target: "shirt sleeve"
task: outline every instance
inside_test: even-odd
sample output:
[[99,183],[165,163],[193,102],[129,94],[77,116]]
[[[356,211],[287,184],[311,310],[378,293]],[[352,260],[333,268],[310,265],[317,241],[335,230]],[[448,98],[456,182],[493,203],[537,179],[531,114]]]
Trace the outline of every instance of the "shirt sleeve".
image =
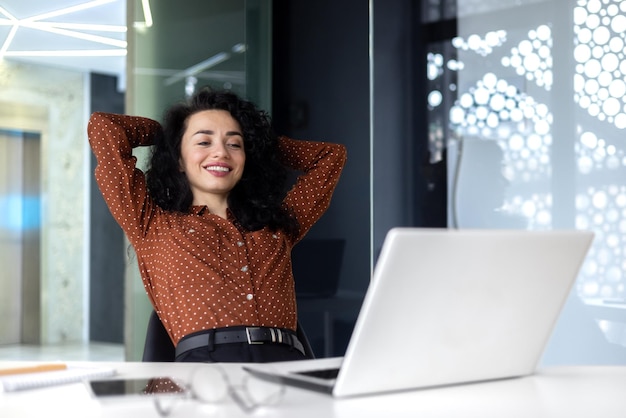
[[346,161],[347,153],[344,145],[325,142],[320,142],[296,140],[282,136],[279,140],[279,147],[284,164],[289,168],[303,172],[298,178],[294,186],[288,193],[284,202],[294,213],[300,225],[300,231],[296,241],[300,240],[321,217],[329,207],[331,199]]
[[150,215],[156,207],[148,193],[144,173],[136,167],[137,158],[132,155],[132,149],[139,146],[147,146],[151,144],[155,136],[161,133],[161,125],[153,120],[141,117],[95,112],[90,118],[88,125],[88,136],[90,145],[97,161],[97,165],[95,169],[95,178],[112,215],[128,236],[130,242],[134,247],[139,238],[144,235],[147,228]]

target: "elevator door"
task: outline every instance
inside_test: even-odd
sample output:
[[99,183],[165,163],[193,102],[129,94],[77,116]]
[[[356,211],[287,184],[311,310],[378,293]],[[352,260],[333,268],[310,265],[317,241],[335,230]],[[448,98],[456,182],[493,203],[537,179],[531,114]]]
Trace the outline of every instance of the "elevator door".
[[0,319],[0,344],[38,343],[40,331],[40,238],[41,234],[40,161],[40,134],[0,129]]

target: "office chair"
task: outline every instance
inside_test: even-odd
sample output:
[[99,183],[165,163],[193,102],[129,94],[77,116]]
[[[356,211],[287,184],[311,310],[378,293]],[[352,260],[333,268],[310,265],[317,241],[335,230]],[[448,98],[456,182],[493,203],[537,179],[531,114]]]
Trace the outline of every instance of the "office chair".
[[[144,362],[171,362],[175,361],[175,348],[170,339],[168,334],[155,311],[153,310],[150,315],[148,323],[147,331],[142,360]],[[309,342],[299,322],[298,321],[296,334],[301,343],[303,344],[306,355],[311,358],[315,357]]]
[[150,315],[148,323],[142,361],[145,362],[173,362],[175,359],[175,348],[168,334],[155,311],[153,310]]

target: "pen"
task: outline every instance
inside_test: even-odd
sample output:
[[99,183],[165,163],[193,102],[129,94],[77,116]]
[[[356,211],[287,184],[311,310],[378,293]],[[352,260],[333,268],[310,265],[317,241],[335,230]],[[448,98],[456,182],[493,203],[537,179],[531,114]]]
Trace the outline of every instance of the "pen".
[[30,373],[34,373],[51,371],[64,370],[68,367],[64,364],[58,363],[56,364],[44,364],[32,366],[18,367],[14,368],[2,369],[0,367],[0,376],[9,375]]

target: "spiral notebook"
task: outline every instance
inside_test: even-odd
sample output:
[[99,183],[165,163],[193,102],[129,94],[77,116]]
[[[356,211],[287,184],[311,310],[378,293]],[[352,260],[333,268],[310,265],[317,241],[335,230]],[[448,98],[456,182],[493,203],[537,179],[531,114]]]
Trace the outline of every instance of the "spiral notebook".
[[58,385],[74,383],[80,382],[84,380],[109,377],[115,375],[116,371],[112,368],[107,366],[68,366],[67,368],[60,370],[27,373],[9,374],[0,376],[0,392],[12,392]]

